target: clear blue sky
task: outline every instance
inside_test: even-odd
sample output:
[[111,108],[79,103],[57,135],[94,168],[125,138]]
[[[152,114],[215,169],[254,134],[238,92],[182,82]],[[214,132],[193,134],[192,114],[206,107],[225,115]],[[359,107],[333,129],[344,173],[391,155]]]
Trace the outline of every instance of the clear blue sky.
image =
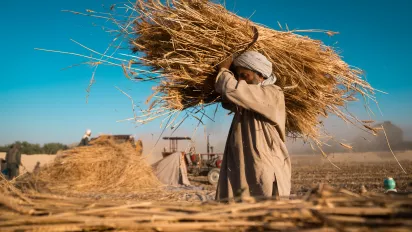
[[[81,48],[68,39],[72,38],[94,49],[101,51],[106,48],[111,38],[92,23],[103,24],[104,21],[62,12],[63,8],[82,12],[86,9],[102,11],[102,5],[108,6],[119,1],[99,0],[45,1],[18,1],[6,0],[1,7],[2,34],[0,41],[2,45],[0,89],[0,144],[6,144],[18,140],[40,143],[51,142],[60,142],[67,143],[78,142],[85,129],[90,128],[95,133],[131,133],[139,136],[160,133],[158,122],[136,129],[133,124],[115,122],[132,116],[130,101],[113,86],[118,86],[133,95],[134,99],[145,100],[150,93],[150,85],[137,85],[128,81],[124,76],[121,69],[110,67],[99,67],[89,100],[86,105],[86,91],[93,69],[88,66],[76,67],[62,71],[65,67],[87,61],[78,57],[35,51],[34,48],[42,48],[85,53]],[[376,88],[389,93],[389,95],[378,95],[383,116],[377,115],[376,120],[390,120],[406,128],[411,128],[412,102],[411,86],[412,47],[411,43],[412,1],[406,0],[383,1],[349,0],[343,1],[269,0],[251,1],[241,0],[233,1],[226,1],[227,7],[242,16],[247,17],[253,14],[252,20],[277,29],[277,20],[283,24],[287,23],[290,29],[325,29],[341,32],[336,36],[331,38],[319,35],[315,36],[330,45],[336,42],[345,61],[366,71],[369,82]],[[230,118],[226,116],[223,127],[209,124],[211,128],[218,128],[222,136],[226,136]],[[193,122],[188,122],[182,129],[180,134],[192,132]],[[362,104],[352,108],[362,116]]]

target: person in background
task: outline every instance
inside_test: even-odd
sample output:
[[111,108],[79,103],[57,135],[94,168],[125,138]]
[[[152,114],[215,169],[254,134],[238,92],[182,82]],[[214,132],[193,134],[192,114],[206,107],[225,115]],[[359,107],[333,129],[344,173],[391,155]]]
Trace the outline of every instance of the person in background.
[[33,170],[33,173],[36,174],[40,171],[40,163],[38,160]]
[[135,140],[133,135],[130,135],[128,139],[128,140],[133,147],[136,148]]
[[5,176],[9,175],[8,174],[7,168],[7,164],[5,160],[6,159],[0,158],[1,166],[1,173]]
[[10,150],[6,153],[6,162],[8,173],[8,179],[11,180],[18,176],[19,174],[19,166],[21,165],[21,161],[20,144],[16,143],[15,144],[11,146]]
[[91,130],[89,129],[87,130],[86,131],[80,142],[78,146],[88,146],[91,134]]

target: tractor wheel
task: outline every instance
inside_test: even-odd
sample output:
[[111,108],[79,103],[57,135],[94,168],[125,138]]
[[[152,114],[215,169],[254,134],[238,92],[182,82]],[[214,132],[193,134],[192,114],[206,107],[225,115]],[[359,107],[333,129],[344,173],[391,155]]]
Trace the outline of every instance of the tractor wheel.
[[213,185],[217,185],[219,179],[220,169],[218,168],[213,168],[213,169],[209,171],[208,175],[208,179],[209,183]]

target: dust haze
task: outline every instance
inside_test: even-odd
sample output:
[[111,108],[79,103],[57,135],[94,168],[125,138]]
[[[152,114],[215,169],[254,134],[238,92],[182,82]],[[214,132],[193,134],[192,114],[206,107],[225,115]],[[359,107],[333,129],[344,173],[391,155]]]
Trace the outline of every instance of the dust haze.
[[[337,119],[329,119],[325,125],[326,130],[331,134],[334,135],[334,139],[324,139],[325,145],[321,148],[327,153],[366,152],[390,151],[383,131],[379,131],[375,136],[351,125],[346,124]],[[206,153],[206,140],[208,134],[210,139],[210,145],[213,146],[214,152],[223,153],[224,151],[226,140],[230,128],[232,117],[231,115],[227,115],[227,111],[218,112],[217,118],[220,120],[213,122],[209,120],[205,125],[199,126],[196,133],[186,127],[178,130],[172,136],[187,136],[191,137],[196,147],[196,152],[202,153]],[[412,150],[412,125],[402,125],[389,121],[373,123],[372,127],[384,127],[391,147],[395,151],[399,151]],[[141,134],[137,137],[143,140],[144,148],[144,153],[151,164],[161,158],[161,153],[164,148],[168,149],[169,145],[167,141],[160,139],[156,146],[155,145],[159,137],[160,133],[154,134],[149,133],[145,134]],[[296,139],[288,138],[287,143],[288,150],[291,155],[313,154],[321,154],[316,148],[314,151],[310,145],[310,141],[305,141],[302,139]],[[184,141],[179,141],[179,150],[184,150],[190,146],[190,142]],[[342,146],[341,143],[352,147],[352,149]],[[171,134],[167,132],[162,136],[168,136]]]

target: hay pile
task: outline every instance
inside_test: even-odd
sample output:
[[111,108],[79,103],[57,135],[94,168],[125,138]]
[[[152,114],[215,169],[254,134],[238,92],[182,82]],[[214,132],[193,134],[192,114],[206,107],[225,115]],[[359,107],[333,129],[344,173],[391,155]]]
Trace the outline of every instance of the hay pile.
[[[254,50],[263,53],[274,64],[273,71],[278,78],[277,84],[284,89],[287,109],[287,132],[290,137],[308,137],[317,141],[321,135],[319,116],[327,117],[331,113],[364,129],[362,122],[345,110],[348,102],[355,101],[357,96],[374,100],[373,88],[361,77],[361,70],[350,66],[330,47],[326,46],[320,41],[296,34],[296,32],[324,32],[331,36],[335,33],[328,31],[277,31],[255,23],[229,12],[222,6],[206,0],[184,0],[166,1],[165,5],[157,1],[137,0],[135,5],[125,5],[127,10],[127,22],[123,25],[121,20],[112,20],[121,27],[120,33],[129,38],[133,52],[137,53],[128,63],[122,66],[127,77],[145,81],[155,81],[159,83],[154,92],[147,102],[151,102],[149,110],[136,118],[138,122],[145,123],[159,117],[165,117],[170,119],[168,126],[173,127],[180,124],[179,119],[174,122],[174,116],[187,109],[204,112],[203,107],[219,102],[221,98],[214,91],[214,80],[216,76],[216,65],[229,56],[246,50]],[[123,22],[126,16],[113,11],[113,17],[122,17]],[[147,66],[151,71],[138,69],[140,65]]]
[[116,193],[122,193],[139,192],[160,186],[160,183],[152,171],[151,167],[137,150],[142,150],[137,147],[133,147],[131,143],[115,143],[114,140],[107,136],[100,136],[99,138],[91,142],[91,146],[78,147],[65,151],[57,156],[54,162],[40,169],[39,173],[31,175],[32,181],[37,188],[45,188],[53,192],[65,193],[66,191],[85,193],[85,192]]
[[202,204],[188,204],[172,202],[140,202],[108,201],[73,198],[42,194],[28,195],[15,191],[7,193],[2,193],[0,180],[0,225],[1,231],[304,231],[308,232],[377,231],[411,231],[412,221],[412,200],[411,195],[357,194],[341,189],[334,189],[327,186],[322,186],[309,192],[304,200],[277,201],[272,199],[249,199],[243,202],[229,205],[216,203]]

